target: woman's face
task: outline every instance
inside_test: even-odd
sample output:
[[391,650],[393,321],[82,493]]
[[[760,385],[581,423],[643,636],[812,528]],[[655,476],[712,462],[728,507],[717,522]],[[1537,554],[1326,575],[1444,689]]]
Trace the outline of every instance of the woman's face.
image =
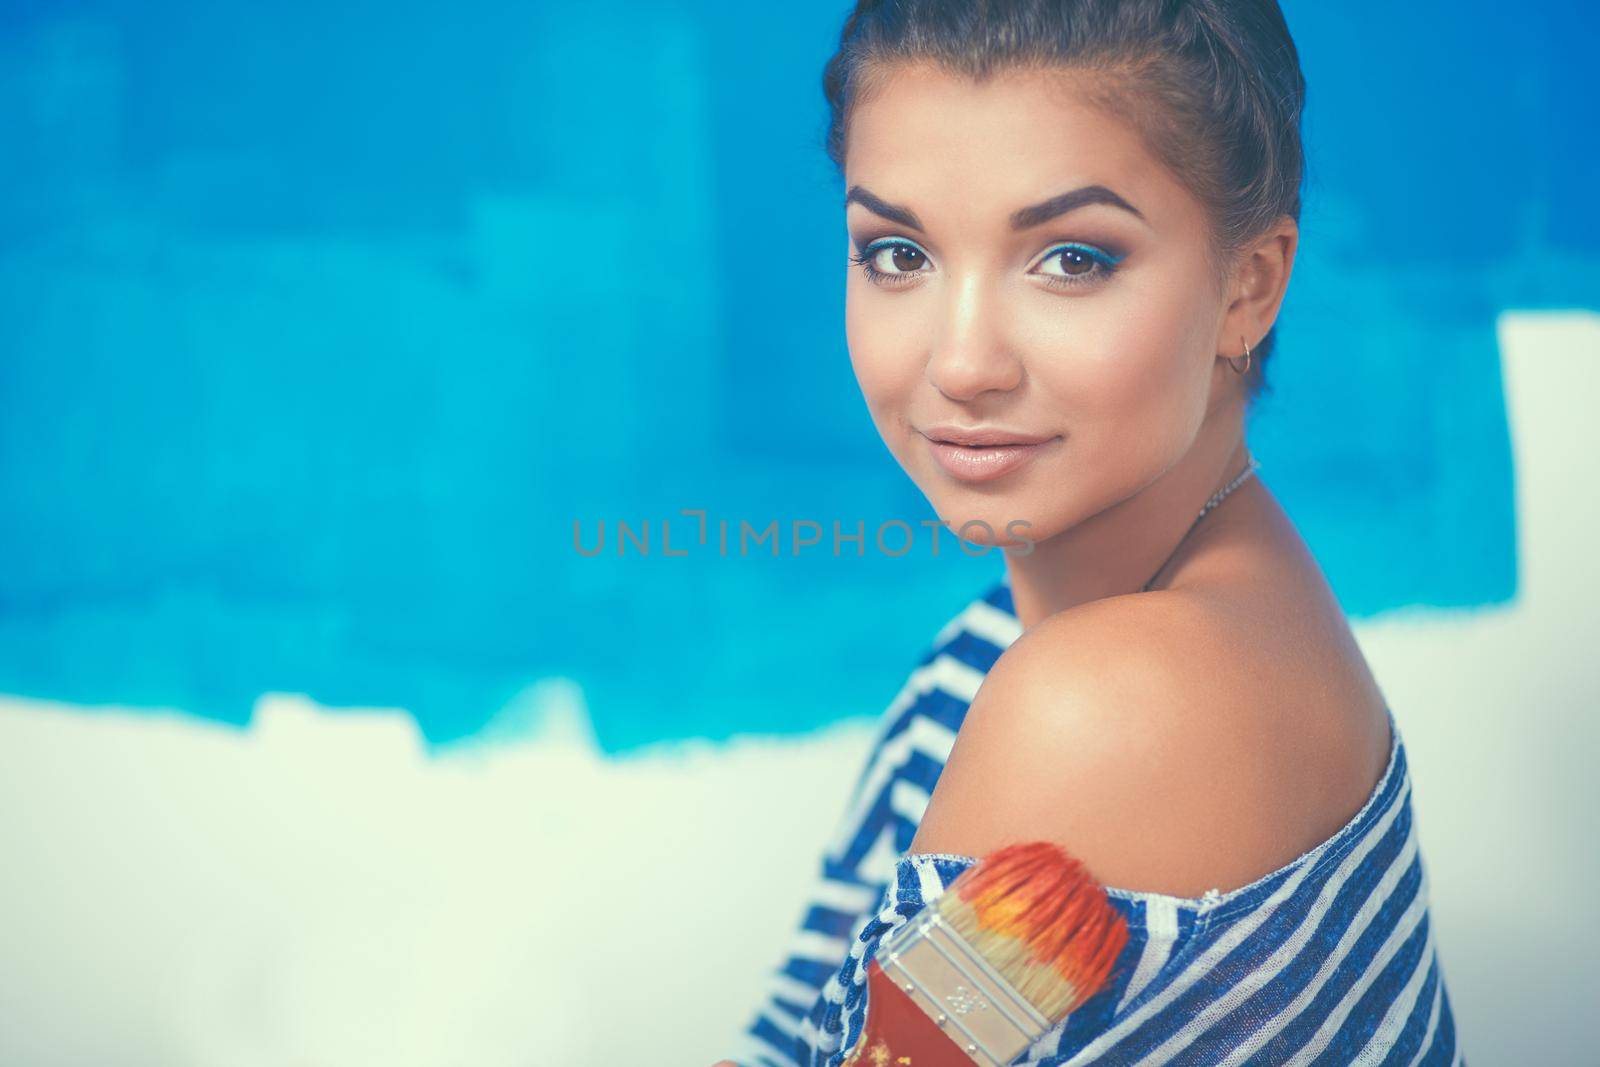
[[[953,531],[980,545],[1041,541],[1139,492],[1185,455],[1206,416],[1213,389],[1238,389],[1216,373],[1225,302],[1205,257],[1208,223],[1202,207],[1146,149],[1131,127],[1074,99],[1072,73],[1008,72],[984,84],[919,65],[896,67],[879,90],[859,102],[849,128],[845,176],[851,254],[846,315],[850,357],[874,422],[890,450]],[[1010,448],[935,443],[961,430],[992,430],[999,438],[1039,443]]]

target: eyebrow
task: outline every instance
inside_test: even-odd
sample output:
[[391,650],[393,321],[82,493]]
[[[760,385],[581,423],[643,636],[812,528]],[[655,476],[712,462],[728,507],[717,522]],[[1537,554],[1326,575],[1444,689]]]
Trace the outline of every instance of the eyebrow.
[[[1036,204],[1016,210],[1010,217],[1010,226],[1013,231],[1022,231],[1039,225],[1054,218],[1090,204],[1105,204],[1128,212],[1143,221],[1145,217],[1135,207],[1107,187],[1098,184],[1083,187],[1063,193]],[[850,188],[844,202],[846,207],[853,202],[858,203],[884,218],[920,232],[924,230],[915,213],[908,208],[886,202],[859,184]]]

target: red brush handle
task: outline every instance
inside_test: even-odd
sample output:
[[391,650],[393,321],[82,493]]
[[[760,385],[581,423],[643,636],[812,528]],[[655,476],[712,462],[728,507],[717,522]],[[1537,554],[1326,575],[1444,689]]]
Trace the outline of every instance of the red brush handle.
[[953,1036],[938,1026],[913,997],[897,986],[875,959],[869,965],[867,973],[867,1016],[862,1033],[854,1051],[844,1062],[844,1067],[971,1067],[974,1059],[966,1054]]

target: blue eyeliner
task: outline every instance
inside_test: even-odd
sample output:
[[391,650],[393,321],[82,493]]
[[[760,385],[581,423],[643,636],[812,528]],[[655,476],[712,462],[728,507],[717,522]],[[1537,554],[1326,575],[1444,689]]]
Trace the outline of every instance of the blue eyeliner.
[[1080,251],[1093,257],[1112,267],[1118,265],[1126,258],[1126,254],[1116,255],[1095,247],[1076,243],[1070,242],[1053,247],[1046,253],[1046,259],[1050,255],[1065,250],[1071,250]]

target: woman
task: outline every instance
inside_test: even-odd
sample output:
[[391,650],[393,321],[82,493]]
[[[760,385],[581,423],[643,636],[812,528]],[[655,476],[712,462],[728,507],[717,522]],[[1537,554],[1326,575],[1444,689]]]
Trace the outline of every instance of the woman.
[[1320,569],[1261,477],[1244,438],[1245,412],[1259,391],[1298,244],[1304,79],[1276,0],[902,0],[858,3],[823,79],[832,114],[828,149],[843,174],[850,248],[846,327],[851,360],[878,433],[942,518],[970,541],[1005,546],[1006,576],[947,626],[890,710],[835,838],[794,948],[750,1030],[742,1063],[841,1063],[862,1027],[865,967],[883,934],[979,857],[1010,841],[1053,840],[1085,862],[1129,923],[1130,939],[1111,984],[1031,1049],[1025,1063],[1457,1063],[1461,1057],[1428,912],[1403,748],[1389,708]]

